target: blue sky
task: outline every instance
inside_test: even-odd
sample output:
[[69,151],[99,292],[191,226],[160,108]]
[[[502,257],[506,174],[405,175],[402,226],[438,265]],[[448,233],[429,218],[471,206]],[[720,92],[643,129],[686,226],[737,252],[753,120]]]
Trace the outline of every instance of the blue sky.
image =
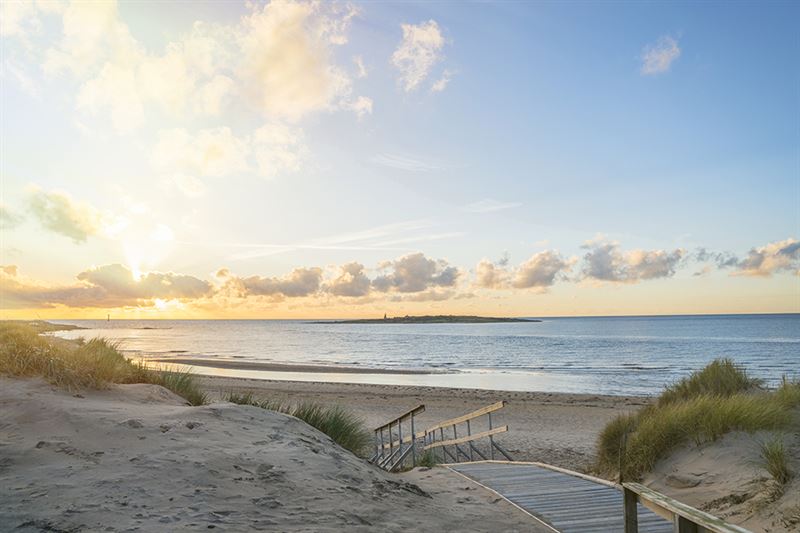
[[[475,3],[236,4],[232,2],[83,4],[5,2],[2,42],[2,265],[17,267],[4,279],[7,314],[78,316],[109,308],[131,315],[185,316],[230,315],[234,308],[249,316],[369,315],[380,310],[570,314],[800,311],[798,234],[800,226],[800,42],[796,26],[800,9],[793,3]],[[178,285],[190,277],[206,289],[182,292]],[[157,291],[142,282],[150,271],[163,280]],[[301,288],[299,269],[320,269]]]

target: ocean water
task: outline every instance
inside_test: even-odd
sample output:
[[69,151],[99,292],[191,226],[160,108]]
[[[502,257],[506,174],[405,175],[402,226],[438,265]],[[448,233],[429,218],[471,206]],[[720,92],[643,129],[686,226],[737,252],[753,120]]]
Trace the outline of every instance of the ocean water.
[[[651,395],[717,357],[729,357],[772,385],[784,375],[800,377],[800,314],[779,315],[546,318],[541,322],[481,324],[320,324],[309,321],[255,320],[59,320],[55,322],[79,325],[88,329],[58,333],[64,337],[103,337],[118,340],[127,354],[147,359],[173,357],[321,365],[375,369],[373,374],[357,374],[235,371],[194,366],[199,373],[267,378],[473,387],[492,389]],[[429,369],[433,374],[412,375],[380,374],[381,369]]]

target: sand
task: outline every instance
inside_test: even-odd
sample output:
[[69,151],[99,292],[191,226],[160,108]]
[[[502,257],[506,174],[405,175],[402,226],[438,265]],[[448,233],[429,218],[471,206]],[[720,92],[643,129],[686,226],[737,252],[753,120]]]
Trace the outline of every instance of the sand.
[[[419,404],[426,405],[426,411],[419,418],[418,428],[422,429],[443,420],[459,416],[499,400],[509,401],[507,407],[493,415],[495,426],[507,424],[510,431],[497,437],[497,441],[515,460],[538,461],[586,472],[595,458],[595,445],[597,436],[607,422],[620,413],[632,411],[651,401],[645,398],[580,394],[499,391],[410,386],[301,382],[198,376],[198,380],[211,395],[218,398],[228,391],[251,392],[258,397],[294,401],[304,400],[343,405],[363,418],[369,428],[378,426]],[[477,424],[473,430],[486,429]]]
[[404,474],[389,474],[343,450],[322,433],[292,417],[254,407],[220,403],[191,408],[171,392],[154,385],[118,385],[104,391],[84,391],[77,395],[53,387],[38,379],[0,379],[0,530],[5,531],[243,531],[247,530],[302,531],[537,531],[537,525],[513,506],[443,468],[420,469]]
[[784,444],[789,454],[795,477],[788,485],[782,486],[775,482],[761,464],[759,444],[772,436],[766,432],[755,433],[731,432],[717,441],[699,446],[691,445],[676,451],[669,458],[658,463],[653,471],[645,477],[644,483],[654,489],[687,504],[755,532],[800,532],[800,449],[800,433],[794,432],[783,434]]

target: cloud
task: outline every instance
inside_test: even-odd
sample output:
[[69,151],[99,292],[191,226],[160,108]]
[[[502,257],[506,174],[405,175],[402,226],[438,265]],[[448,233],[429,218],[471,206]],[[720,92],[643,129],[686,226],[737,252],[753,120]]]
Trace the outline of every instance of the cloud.
[[296,172],[301,169],[304,161],[308,156],[309,151],[304,141],[303,131],[298,128],[294,128],[278,123],[264,125],[255,131],[252,142],[254,155],[259,173],[265,177],[273,177],[285,172]]
[[452,78],[453,73],[449,70],[445,70],[442,75],[437,81],[432,84],[431,89],[432,92],[442,92],[448,85]]
[[253,276],[245,278],[237,277],[229,277],[225,284],[225,289],[241,297],[254,296],[270,296],[278,298],[287,297],[302,297],[311,295],[319,291],[322,279],[322,268],[312,267],[314,268],[297,268],[282,278]]
[[49,308],[59,305],[71,307],[113,307],[151,305],[155,299],[180,300],[188,300],[209,296],[213,288],[211,284],[192,276],[170,273],[151,272],[143,275],[137,279],[131,270],[121,264],[111,264],[87,270],[78,274],[77,279],[79,283],[71,286],[49,286],[20,277],[15,267],[4,267],[0,272],[0,288],[3,294],[2,308]]
[[353,57],[353,61],[356,66],[357,71],[356,72],[356,76],[359,78],[366,78],[368,75],[368,71],[363,60],[362,56],[358,55]]
[[584,279],[621,283],[635,283],[642,280],[670,277],[674,275],[677,268],[681,261],[686,255],[686,251],[682,249],[676,249],[672,251],[660,250],[641,250],[621,251],[619,243],[599,238],[585,243],[582,247],[589,250],[584,256],[583,275]]
[[382,153],[374,156],[370,159],[372,162],[379,165],[411,172],[428,172],[442,169],[442,166],[434,163],[427,162],[416,157],[400,154],[386,153]]
[[789,238],[785,240],[773,242],[763,246],[751,249],[746,256],[737,263],[735,275],[763,277],[769,277],[773,274],[783,271],[792,271],[800,276],[800,240]]
[[509,273],[504,265],[498,265],[486,259],[482,259],[478,264],[476,268],[475,286],[479,288],[494,289],[503,289],[508,288],[509,280]]
[[534,288],[537,289],[545,289],[553,285],[559,278],[563,278],[566,272],[570,270],[574,261],[568,260],[562,257],[557,251],[551,250],[546,250],[535,254],[518,268],[515,273],[512,283],[513,288],[526,289]]
[[18,226],[23,220],[22,216],[3,203],[0,203],[0,230],[5,229],[12,229]]
[[158,140],[153,153],[153,164],[163,172],[180,172],[197,176],[221,176],[249,170],[247,159],[250,149],[249,142],[236,137],[228,127],[201,130],[194,136],[182,128],[162,130],[158,133]]
[[420,292],[433,287],[454,287],[460,275],[458,268],[451,266],[444,260],[427,259],[423,253],[413,253],[392,261],[388,261],[379,265],[379,269],[390,271],[375,278],[372,283],[374,289],[380,292],[394,291],[403,293]]
[[727,268],[734,267],[738,264],[739,260],[732,252],[717,252],[708,250],[705,248],[698,248],[693,255],[695,259],[700,262],[712,262],[719,268]]
[[266,114],[294,120],[314,111],[340,108],[352,94],[352,83],[344,70],[331,62],[332,46],[346,43],[350,21],[357,13],[355,8],[348,6],[343,12],[336,6],[324,3],[284,2],[270,2],[261,9],[255,9],[244,21],[236,36],[242,58],[238,73],[243,85],[243,91]]
[[352,262],[341,266],[340,271],[338,276],[325,285],[325,289],[330,293],[337,296],[354,297],[362,297],[370,294],[371,282],[364,272],[364,265],[356,262]]
[[81,243],[86,241],[88,237],[99,233],[102,227],[104,217],[99,211],[88,205],[77,202],[64,192],[56,191],[45,191],[37,187],[32,187],[28,200],[28,206],[32,214],[41,224],[45,228],[53,232],[69,237],[76,243]]
[[442,52],[445,40],[437,23],[433,19],[418,25],[406,24],[401,25],[403,36],[401,43],[392,55],[391,61],[400,73],[400,83],[405,92],[415,91],[427,77],[435,64],[441,61],[443,57]]
[[668,72],[673,62],[679,58],[681,51],[676,40],[669,36],[663,36],[655,43],[647,46],[643,49],[641,71],[642,75],[655,75]]
[[488,213],[519,207],[523,204],[519,202],[503,202],[492,199],[484,199],[467,205],[462,208],[465,211],[475,213]]

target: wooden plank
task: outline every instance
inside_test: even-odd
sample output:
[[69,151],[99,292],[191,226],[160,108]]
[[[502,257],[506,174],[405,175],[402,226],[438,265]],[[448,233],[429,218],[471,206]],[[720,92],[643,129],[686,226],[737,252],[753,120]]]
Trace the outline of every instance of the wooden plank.
[[714,516],[682,503],[667,496],[638,483],[626,482],[623,487],[637,494],[638,498],[641,503],[651,503],[665,511],[682,517],[714,533],[750,533],[749,531],[741,527],[726,523],[722,520]]
[[421,404],[413,408],[394,419],[374,429],[375,433],[390,426],[399,423],[412,416],[421,413],[425,411],[425,404]]
[[442,440],[426,446],[423,448],[426,450],[442,446],[446,446],[459,444],[468,442],[500,433],[507,432],[509,427],[506,425],[482,432],[454,439]]
[[[623,495],[619,487],[531,464],[521,464],[506,462],[487,461],[472,463],[464,463],[448,466],[453,470],[472,479],[483,486],[487,487],[507,500],[561,533],[614,532],[623,532]],[[638,533],[672,533],[672,523],[658,517],[640,505],[636,505]]]
[[[393,442],[384,444],[382,449],[390,449],[390,447],[400,446],[400,440],[394,440]],[[414,437],[416,439],[422,438],[426,436],[426,431],[417,432]],[[412,441],[412,437],[410,435],[403,438],[402,441],[403,444],[407,444]]]
[[441,422],[438,424],[427,429],[429,432],[450,426],[463,423],[467,421],[475,418],[501,409],[507,405],[507,402],[503,400],[494,404],[482,408],[462,416]]

